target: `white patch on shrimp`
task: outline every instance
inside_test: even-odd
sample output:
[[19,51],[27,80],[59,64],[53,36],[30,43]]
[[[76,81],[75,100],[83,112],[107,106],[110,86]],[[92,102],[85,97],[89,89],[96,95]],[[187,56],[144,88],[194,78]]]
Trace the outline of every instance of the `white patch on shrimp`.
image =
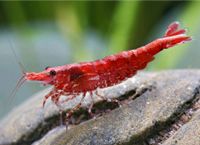
[[92,77],[88,80],[99,80],[100,79],[99,76],[94,76],[96,77]]

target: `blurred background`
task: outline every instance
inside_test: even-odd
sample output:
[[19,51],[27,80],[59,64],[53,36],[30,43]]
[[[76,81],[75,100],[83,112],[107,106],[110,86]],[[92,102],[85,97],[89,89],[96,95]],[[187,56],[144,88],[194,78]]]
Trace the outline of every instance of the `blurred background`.
[[25,2],[19,1],[11,2],[1,1],[0,4],[0,118],[6,115],[14,106],[18,105],[30,97],[35,93],[45,88],[37,83],[25,83],[17,92],[14,98],[10,98],[9,96],[21,75],[21,71],[13,54],[12,49],[14,49],[17,55],[17,59],[23,63],[27,71],[42,71],[45,67],[50,66],[64,65],[64,64],[83,61],[89,61],[101,58],[107,55],[116,53],[125,50],[134,49],[147,43],[163,35],[168,25],[174,21],[180,21],[182,27],[188,28],[188,34],[194,38],[191,43],[184,44],[172,49],[166,50],[158,55],[154,61],[148,65],[147,71],[154,71],[171,69],[190,68],[199,68],[200,48],[198,47],[200,43],[198,40],[200,37],[200,2],[188,1],[189,2],[160,1],[153,1],[149,2],[141,1],[126,2],[122,1],[98,2],[91,1],[79,2],[38,2]]

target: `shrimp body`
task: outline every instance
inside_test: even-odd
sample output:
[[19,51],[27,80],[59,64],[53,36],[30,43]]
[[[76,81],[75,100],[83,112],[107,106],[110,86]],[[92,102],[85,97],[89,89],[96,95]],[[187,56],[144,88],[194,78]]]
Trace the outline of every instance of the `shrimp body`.
[[146,45],[135,50],[126,51],[113,55],[108,56],[102,59],[91,62],[87,62],[71,64],[62,66],[48,68],[42,72],[37,73],[33,72],[29,72],[25,74],[25,79],[33,81],[40,81],[47,84],[55,86],[49,94],[45,96],[44,104],[49,97],[57,104],[59,100],[60,95],[77,95],[81,93],[86,94],[86,92],[91,92],[97,90],[97,88],[103,88],[115,85],[136,74],[137,71],[145,68],[147,64],[153,60],[155,55],[164,49],[166,49],[178,44],[191,40],[191,38],[186,35],[184,29],[178,29],[179,25],[178,21],[169,25],[164,37],[157,39]]

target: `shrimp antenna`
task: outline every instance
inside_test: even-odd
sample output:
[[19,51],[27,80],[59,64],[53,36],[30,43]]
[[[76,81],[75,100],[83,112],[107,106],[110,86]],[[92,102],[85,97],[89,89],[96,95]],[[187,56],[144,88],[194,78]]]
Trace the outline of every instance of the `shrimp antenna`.
[[14,55],[15,59],[18,63],[20,69],[23,75],[21,77],[18,81],[15,87],[12,91],[8,98],[9,100],[8,99],[8,104],[6,106],[10,107],[13,103],[14,97],[15,97],[18,90],[24,83],[26,81],[25,76],[26,76],[26,72],[23,65],[19,60],[19,56],[18,58],[17,55],[14,49],[14,46],[12,42],[10,42],[12,41],[8,39],[9,41],[9,43],[11,47],[11,49]]
[[26,72],[25,70],[25,67],[24,66],[20,60],[18,56],[17,58],[17,55],[14,49],[14,46],[11,40],[9,40],[9,43],[11,47],[11,49],[14,55],[15,59],[17,62],[21,71],[23,74],[24,76]]
[[18,81],[15,87],[11,93],[8,98],[9,100],[8,101],[8,105],[6,106],[11,106],[13,103],[14,97],[15,97],[18,90],[24,83],[26,80],[24,74]]

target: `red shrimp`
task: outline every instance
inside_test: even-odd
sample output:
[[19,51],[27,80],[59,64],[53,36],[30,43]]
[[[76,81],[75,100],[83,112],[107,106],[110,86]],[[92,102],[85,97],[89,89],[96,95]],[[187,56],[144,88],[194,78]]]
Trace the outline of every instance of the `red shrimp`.
[[[115,85],[135,75],[137,71],[145,68],[148,63],[154,59],[154,55],[161,51],[161,50],[169,48],[175,45],[183,43],[192,39],[188,35],[187,37],[185,29],[178,29],[180,23],[174,22],[169,25],[164,37],[156,39],[150,43],[135,50],[126,51],[113,55],[108,56],[102,59],[90,62],[86,62],[70,64],[54,67],[47,67],[44,71],[36,73],[37,72],[29,72],[25,73],[22,80],[35,81],[39,81],[45,84],[53,85],[53,89],[45,96],[43,103],[44,107],[46,100],[50,98],[55,104],[59,104],[59,99],[62,94],[68,97],[67,101],[73,99],[82,92],[83,94],[82,99],[78,105],[68,112],[67,116],[71,115],[73,111],[80,107],[83,100],[87,92],[89,92],[91,97],[93,97],[93,93],[96,93],[98,96],[97,88],[103,88]],[[89,111],[91,112],[91,107]]]

